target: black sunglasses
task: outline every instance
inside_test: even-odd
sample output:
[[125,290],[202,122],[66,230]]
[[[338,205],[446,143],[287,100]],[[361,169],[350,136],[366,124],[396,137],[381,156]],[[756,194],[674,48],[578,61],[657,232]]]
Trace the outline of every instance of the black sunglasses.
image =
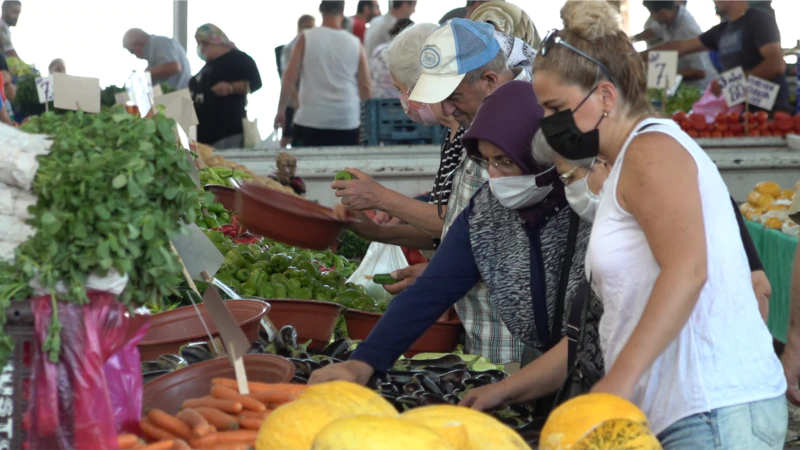
[[599,61],[573,46],[561,38],[558,34],[559,30],[553,29],[549,31],[540,45],[539,53],[542,57],[546,57],[548,53],[553,47],[555,45],[561,45],[592,62],[600,68],[611,83],[616,84],[607,67]]

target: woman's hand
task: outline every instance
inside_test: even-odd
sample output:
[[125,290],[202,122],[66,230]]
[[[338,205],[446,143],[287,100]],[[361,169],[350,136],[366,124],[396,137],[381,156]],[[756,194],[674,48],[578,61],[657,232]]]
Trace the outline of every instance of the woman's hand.
[[366,363],[356,360],[349,360],[344,362],[329,365],[313,371],[307,384],[312,385],[330,381],[334,381],[339,380],[348,381],[364,385],[368,382],[374,371],[372,367]]
[[235,90],[233,84],[229,82],[224,81],[220,81],[214,85],[211,89],[217,96],[221,97],[225,97],[234,94]]
[[361,211],[373,209],[382,210],[381,205],[381,195],[385,188],[368,175],[356,169],[347,168],[346,170],[356,177],[354,180],[340,180],[332,183],[331,188],[336,190],[335,195],[342,198],[342,203],[352,209]]
[[502,407],[506,404],[511,401],[508,388],[505,382],[503,381],[481,387],[472,389],[465,393],[463,399],[459,402],[459,406],[469,407],[481,411],[491,411]]

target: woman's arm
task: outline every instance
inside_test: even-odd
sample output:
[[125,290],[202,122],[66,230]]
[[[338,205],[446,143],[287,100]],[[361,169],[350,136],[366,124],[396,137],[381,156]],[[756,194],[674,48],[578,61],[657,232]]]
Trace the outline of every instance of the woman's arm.
[[690,317],[698,301],[700,292],[707,279],[707,255],[706,238],[699,190],[697,165],[691,155],[675,140],[661,133],[646,133],[635,138],[628,149],[617,190],[617,198],[622,207],[634,216],[641,227],[660,270],[642,316],[612,367],[606,369],[607,375],[594,387],[593,392],[608,392],[627,398],[631,397],[636,384],[644,373],[678,335]]
[[[431,237],[414,227],[409,225],[378,225],[364,213],[360,211],[354,212],[348,212],[360,222],[349,225],[349,229],[366,240],[380,242],[387,244],[395,245],[423,250],[433,250],[434,246]],[[347,217],[346,208],[342,205],[336,205],[335,210],[336,214],[341,218]]]
[[292,92],[298,81],[305,49],[305,42],[304,35],[300,35],[295,45],[287,68],[282,81],[281,93],[280,93],[278,110],[275,121],[275,128],[281,128],[285,126],[285,116],[286,108],[292,96]]

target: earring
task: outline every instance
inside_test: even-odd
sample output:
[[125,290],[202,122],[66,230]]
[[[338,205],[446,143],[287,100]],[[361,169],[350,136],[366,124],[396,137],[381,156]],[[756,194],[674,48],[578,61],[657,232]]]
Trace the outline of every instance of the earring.
[[607,118],[609,113],[606,111],[604,111],[603,116],[605,118]]

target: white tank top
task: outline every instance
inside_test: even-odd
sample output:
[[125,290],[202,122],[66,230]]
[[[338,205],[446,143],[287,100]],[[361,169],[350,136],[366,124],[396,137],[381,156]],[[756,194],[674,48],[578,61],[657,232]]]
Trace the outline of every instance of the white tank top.
[[599,331],[601,348],[604,354],[606,370],[610,369],[639,321],[660,271],[643,231],[633,216],[621,208],[617,200],[617,187],[628,145],[639,132],[659,132],[669,135],[684,147],[696,162],[707,244],[708,279],[701,291],[697,305],[681,332],[643,375],[636,387],[632,400],[648,417],[652,430],[657,434],[681,419],[697,413],[782,396],[787,389],[782,367],[774,352],[770,333],[761,318],[752,285],[749,266],[726,186],[713,162],[699,146],[671,120],[648,119],[640,123],[625,143],[603,188],[588,250],[586,268],[595,290],[603,301],[604,309]]
[[361,44],[357,37],[344,30],[325,27],[318,27],[304,32],[305,49],[300,76],[299,107],[294,117],[294,123],[308,127],[320,129],[350,130],[360,127],[360,99],[357,81]]

